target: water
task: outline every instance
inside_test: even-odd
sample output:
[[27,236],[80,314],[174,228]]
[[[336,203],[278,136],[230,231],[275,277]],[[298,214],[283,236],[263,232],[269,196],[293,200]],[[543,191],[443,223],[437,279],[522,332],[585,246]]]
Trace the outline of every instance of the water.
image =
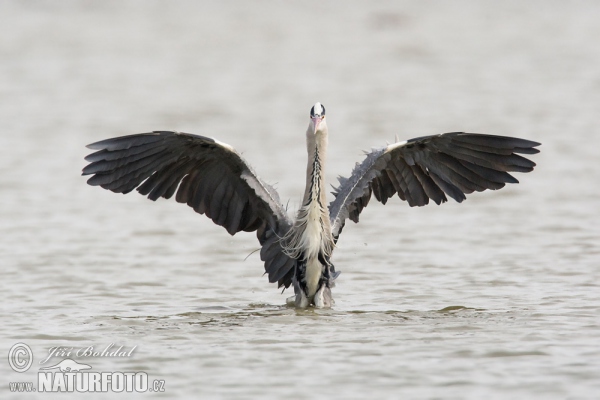
[[[0,4],[0,117],[3,132],[0,159],[0,245],[3,297],[0,325],[0,347],[5,356],[13,344],[24,341],[34,352],[34,367],[19,375],[2,360],[0,398],[30,398],[9,392],[8,382],[36,381],[39,363],[51,347],[138,346],[130,358],[75,358],[92,366],[94,371],[146,371],[151,379],[165,379],[165,392],[139,396],[173,398],[546,398],[597,398],[600,391],[600,291],[598,125],[600,102],[600,4],[596,2],[219,2],[84,2],[5,1]],[[517,176],[522,184],[470,196],[466,202],[411,209],[397,198],[384,207],[372,201],[358,223],[346,226],[333,260],[342,273],[333,294],[338,304],[331,310],[297,310],[283,306],[286,296],[266,281],[257,252],[244,260],[258,245],[253,234],[230,235],[175,201],[151,202],[136,194],[122,196],[88,186],[80,175],[87,143],[113,136],[165,128],[213,136],[236,147],[295,209],[304,188],[305,152],[304,137],[310,106],[319,100],[327,106],[330,137],[328,180],[349,172],[363,150],[392,140],[457,130],[518,136],[543,142],[534,173]]]

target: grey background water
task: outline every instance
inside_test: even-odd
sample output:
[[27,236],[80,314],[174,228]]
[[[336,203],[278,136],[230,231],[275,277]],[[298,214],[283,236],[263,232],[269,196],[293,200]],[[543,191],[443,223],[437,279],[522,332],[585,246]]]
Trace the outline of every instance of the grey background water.
[[[295,2],[7,1],[0,2],[0,232],[2,308],[0,330],[2,361],[14,343],[25,342],[34,349],[34,368],[20,375],[1,362],[0,398],[30,398],[8,392],[8,382],[36,380],[39,360],[54,346],[138,346],[130,359],[84,359],[98,371],[142,371],[166,381],[166,393],[141,395],[180,398],[596,398],[600,397],[600,272],[599,229],[600,2],[536,1],[471,2],[313,1]],[[266,181],[273,183],[294,210],[304,188],[305,155],[304,138],[309,108],[318,100],[327,106],[330,137],[328,180],[349,172],[364,150],[393,140],[457,130],[524,137],[543,142],[534,173],[517,175],[522,184],[470,196],[465,203],[411,208],[397,198],[384,207],[373,201],[362,215],[361,224],[346,227],[334,257],[341,275],[334,293],[337,303],[333,309],[300,311],[282,306],[286,297],[264,278],[258,254],[243,259],[259,246],[253,234],[229,235],[207,219],[172,201],[151,202],[136,194],[122,196],[88,186],[80,175],[87,143],[114,136],[166,128],[216,137],[241,151]]]

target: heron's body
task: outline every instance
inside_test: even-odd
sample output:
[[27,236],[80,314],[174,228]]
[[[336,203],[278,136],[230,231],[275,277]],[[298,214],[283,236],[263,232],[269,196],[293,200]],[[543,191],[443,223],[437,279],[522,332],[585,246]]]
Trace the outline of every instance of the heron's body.
[[[327,149],[327,128],[325,120],[321,120],[316,130],[315,122],[312,118],[306,133],[308,160],[307,164],[305,193],[302,204],[293,226],[283,239],[284,251],[291,257],[297,260],[296,269],[293,282],[295,291],[294,302],[297,307],[305,307],[311,304],[322,307],[331,306],[332,300],[330,289],[334,281],[330,277],[330,259],[335,243],[332,235],[327,204],[324,174]],[[317,112],[317,118],[321,117],[321,113]]]
[[358,223],[358,217],[372,196],[384,204],[395,194],[411,206],[424,206],[431,199],[438,204],[447,201],[446,194],[461,203],[466,194],[487,189],[500,189],[507,183],[519,182],[506,171],[530,172],[536,164],[515,153],[536,154],[539,143],[517,138],[456,132],[413,139],[376,149],[369,153],[364,161],[356,166],[349,178],[339,178],[340,184],[333,193],[336,198],[327,206],[326,190],[324,178],[328,141],[324,107],[318,102],[312,109],[310,122],[306,133],[308,158],[305,191],[302,204],[294,221],[289,218],[275,190],[259,178],[253,170],[232,147],[211,138],[175,132],[155,132],[108,139],[88,146],[98,151],[85,158],[92,163],[84,169],[83,174],[94,174],[87,182],[120,193],[127,193],[134,189],[154,200],[160,197],[170,198],[176,193],[176,201],[187,204],[200,214],[205,214],[232,234],[241,231],[256,231],[261,246],[261,257],[270,280],[286,288],[293,284],[295,295],[287,301],[298,307],[330,307],[333,303],[331,290],[338,275],[331,261],[332,253],[347,218]]

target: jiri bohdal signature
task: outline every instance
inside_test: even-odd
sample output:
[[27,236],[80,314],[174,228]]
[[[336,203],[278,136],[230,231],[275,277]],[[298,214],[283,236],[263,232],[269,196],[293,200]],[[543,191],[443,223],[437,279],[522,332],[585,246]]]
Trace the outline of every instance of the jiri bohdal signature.
[[100,350],[99,351],[97,346],[90,346],[81,348],[57,346],[49,348],[47,357],[39,362],[40,366],[46,363],[52,358],[55,357],[69,358],[76,357],[80,358],[89,357],[122,357],[124,358],[131,357],[134,351],[137,347],[137,345],[128,349],[124,346],[116,347],[114,343],[112,343]]

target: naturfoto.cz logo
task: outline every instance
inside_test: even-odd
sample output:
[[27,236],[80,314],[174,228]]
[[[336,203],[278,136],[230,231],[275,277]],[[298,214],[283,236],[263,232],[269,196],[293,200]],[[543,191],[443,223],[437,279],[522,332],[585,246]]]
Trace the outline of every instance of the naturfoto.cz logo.
[[[9,382],[9,388],[10,392],[155,392],[165,392],[165,380],[156,379],[151,381],[147,373],[142,371],[136,372],[95,372],[90,364],[76,361],[71,358],[66,358],[47,366],[40,367],[37,376],[37,386],[34,386],[34,382]],[[116,347],[113,343],[100,350],[95,350],[94,345],[83,348],[53,347],[49,349],[48,356],[38,363],[43,365],[53,358],[62,357],[88,358],[109,357],[130,357],[137,346],[127,350],[122,346]],[[30,369],[33,363],[33,353],[28,345],[18,342],[9,349],[8,361],[11,368],[16,372],[23,373]]]

